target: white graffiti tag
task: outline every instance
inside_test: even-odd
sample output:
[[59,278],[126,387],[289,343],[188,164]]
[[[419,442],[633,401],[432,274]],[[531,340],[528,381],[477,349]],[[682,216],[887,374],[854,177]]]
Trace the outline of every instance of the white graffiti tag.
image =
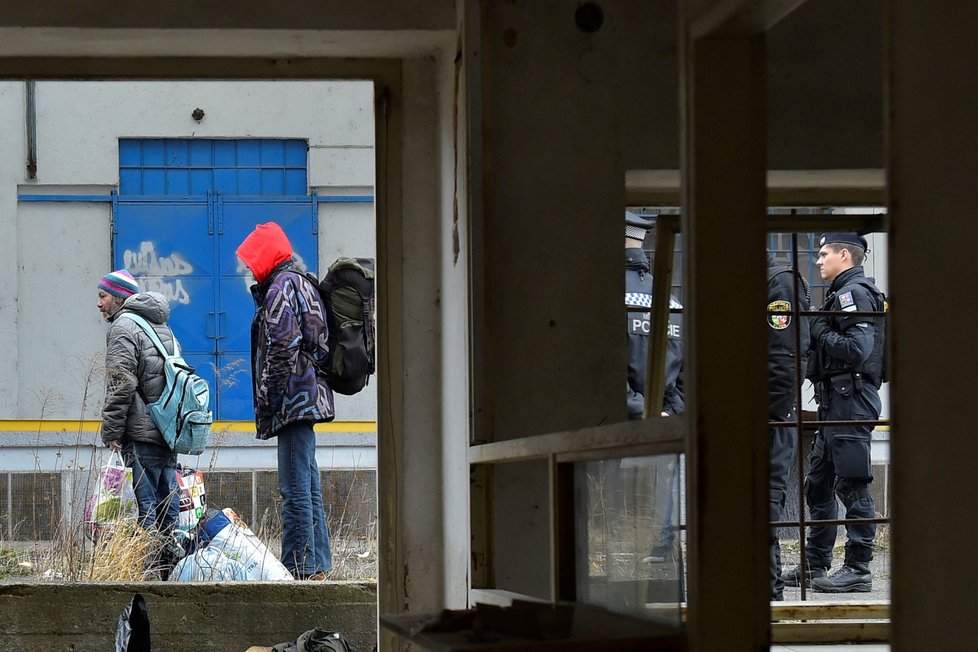
[[190,304],[190,297],[179,276],[192,274],[194,267],[175,251],[169,256],[159,256],[156,251],[154,242],[144,241],[139,244],[139,251],[126,250],[123,256],[125,267],[136,279],[142,291],[153,291],[164,295],[171,303]]

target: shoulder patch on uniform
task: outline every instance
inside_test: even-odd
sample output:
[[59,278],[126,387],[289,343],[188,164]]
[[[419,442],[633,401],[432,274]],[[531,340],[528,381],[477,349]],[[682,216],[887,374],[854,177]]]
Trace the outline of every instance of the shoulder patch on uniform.
[[[768,314],[768,325],[776,330],[782,330],[787,328],[790,323],[790,315],[782,314]],[[767,311],[776,311],[781,312],[791,310],[791,306],[790,302],[782,300],[777,300],[768,304]]]
[[854,300],[852,296],[852,291],[841,294],[838,297],[842,311],[855,311],[857,308]]

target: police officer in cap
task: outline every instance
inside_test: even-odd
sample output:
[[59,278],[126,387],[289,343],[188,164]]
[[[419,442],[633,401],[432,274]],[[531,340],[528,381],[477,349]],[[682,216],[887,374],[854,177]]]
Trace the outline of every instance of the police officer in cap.
[[[645,237],[654,225],[653,219],[626,210],[625,219],[625,260],[626,274],[625,303],[628,310],[626,318],[628,369],[626,390],[629,419],[641,419],[644,413],[646,376],[649,340],[651,329],[650,315],[653,283],[649,260],[643,247]],[[658,500],[662,526],[658,542],[643,562],[664,562],[670,557],[674,549],[676,527],[674,521],[675,504],[678,500],[678,469],[674,460],[670,460],[667,468],[658,468],[656,493],[665,499]],[[681,336],[681,314],[670,313],[667,337],[664,401],[661,416],[667,416],[680,413],[684,408],[681,378],[683,351]],[[670,296],[670,309],[681,308],[679,303]]]
[[[796,419],[797,374],[796,363],[800,357],[802,378],[805,372],[805,351],[797,352],[796,329],[800,329],[797,340],[806,348],[809,341],[809,325],[806,316],[799,319],[789,313],[797,303],[800,310],[810,310],[810,291],[806,281],[791,268],[777,263],[773,255],[768,251],[768,316],[767,321],[769,337],[768,356],[769,403],[769,421],[787,424],[770,430],[769,501],[769,517],[772,522],[781,521],[786,500],[788,476],[796,448],[797,430],[788,424]],[[770,528],[770,564],[771,600],[782,601],[784,582],[781,576],[781,550],[776,528]]]
[[[625,303],[628,310],[626,328],[628,344],[627,400],[630,419],[640,419],[643,415],[649,337],[651,328],[650,317],[653,281],[648,257],[643,247],[646,233],[654,227],[654,220],[626,210],[625,239]],[[681,335],[681,315],[671,313],[668,326],[663,416],[680,413],[685,406],[680,382],[683,354]],[[681,304],[670,297],[670,309],[681,308]]]
[[[867,240],[853,233],[828,233],[821,236],[818,262],[821,278],[832,283],[820,310],[837,314],[811,318],[811,343],[808,374],[815,386],[819,421],[876,421],[882,408],[878,389],[884,378],[884,332],[882,328],[883,296],[872,279],[866,277],[862,266],[867,250]],[[817,432],[810,460],[810,468],[806,481],[806,497],[813,520],[832,520],[838,517],[836,498],[840,499],[846,510],[845,519],[876,518],[876,510],[869,486],[873,478],[870,456],[871,425],[825,426]],[[814,526],[809,530],[807,578],[814,591],[835,593],[868,592],[873,587],[869,563],[872,559],[876,528],[874,524],[846,525],[847,537],[844,564],[829,576],[837,526]],[[798,586],[804,573],[800,567],[784,573],[783,578],[787,586]],[[881,316],[847,316],[851,313],[880,312]]]

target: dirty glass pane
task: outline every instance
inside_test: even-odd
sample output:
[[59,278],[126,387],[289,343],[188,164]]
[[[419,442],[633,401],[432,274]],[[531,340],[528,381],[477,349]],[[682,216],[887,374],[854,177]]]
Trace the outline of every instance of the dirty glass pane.
[[576,577],[577,597],[582,602],[626,614],[678,625],[681,621],[680,603],[684,600],[684,560],[685,542],[682,455],[662,455],[601,460],[575,464],[575,524],[577,542]]

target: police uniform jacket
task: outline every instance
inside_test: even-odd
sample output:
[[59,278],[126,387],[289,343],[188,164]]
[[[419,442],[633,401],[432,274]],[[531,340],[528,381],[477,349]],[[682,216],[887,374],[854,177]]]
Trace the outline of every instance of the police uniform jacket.
[[[807,285],[790,268],[778,265],[771,259],[768,268],[768,324],[769,342],[768,367],[769,389],[769,416],[770,420],[783,421],[789,417],[796,401],[796,359],[801,358],[801,378],[805,378],[805,359],[804,352],[810,339],[808,319],[792,315],[770,314],[774,311],[792,311],[797,300],[801,311],[811,308]],[[799,353],[796,341],[796,331],[799,327],[801,331],[797,342],[802,346]],[[797,279],[797,299],[793,283]]]
[[844,314],[816,318],[812,323],[812,350],[814,354],[810,375],[816,383],[848,372],[861,374],[872,384],[878,386],[881,381],[881,357],[874,354],[874,343],[878,352],[881,347],[875,340],[883,336],[877,333],[876,318],[863,316],[851,317],[843,313],[852,312],[883,311],[882,294],[871,279],[866,277],[862,266],[855,266],[838,275],[831,285],[822,308],[823,311],[840,312]]
[[[641,418],[644,410],[646,372],[647,368],[653,281],[648,258],[644,250],[637,248],[625,249],[626,279],[625,296],[626,307],[636,309],[627,311],[626,321],[628,364],[627,387],[627,399],[630,419]],[[667,338],[664,401],[662,410],[671,415],[684,411],[684,400],[682,390],[682,371],[683,349],[681,337],[681,314],[670,314]],[[682,306],[670,297],[670,307],[675,309]]]

